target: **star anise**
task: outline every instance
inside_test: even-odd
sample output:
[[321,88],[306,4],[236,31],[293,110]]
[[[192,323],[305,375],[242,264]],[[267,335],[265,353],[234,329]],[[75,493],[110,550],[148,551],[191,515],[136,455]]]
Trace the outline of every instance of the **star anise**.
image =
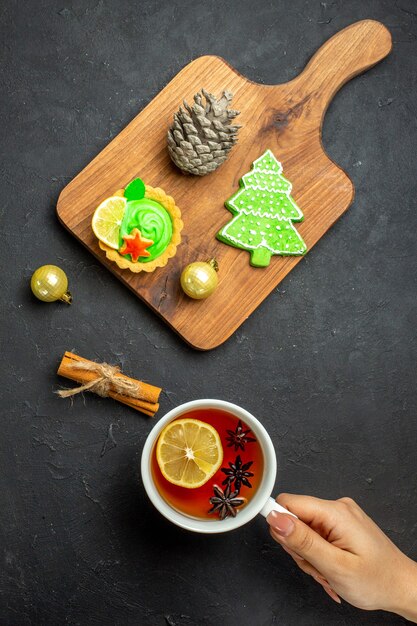
[[209,513],[218,513],[221,521],[230,516],[235,517],[237,513],[236,509],[245,503],[245,498],[238,497],[238,491],[231,492],[231,485],[229,484],[223,492],[222,488],[217,485],[212,486],[215,495],[210,498],[210,502],[213,506],[209,511]]
[[234,431],[227,429],[228,437],[226,437],[227,444],[228,448],[234,446],[235,452],[241,449],[243,452],[246,443],[256,442],[255,438],[247,435],[252,432],[250,429],[244,430],[240,419],[235,430]]
[[242,462],[240,455],[238,455],[234,463],[229,462],[229,468],[222,468],[221,471],[226,474],[226,477],[222,484],[227,484],[232,486],[234,482],[234,488],[239,492],[242,484],[250,488],[252,488],[249,478],[255,475],[251,472],[248,471],[254,461],[250,461],[244,464]]

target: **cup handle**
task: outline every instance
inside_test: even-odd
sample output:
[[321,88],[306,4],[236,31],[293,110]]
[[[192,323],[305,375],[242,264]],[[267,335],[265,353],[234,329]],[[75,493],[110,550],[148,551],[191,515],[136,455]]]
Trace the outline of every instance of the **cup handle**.
[[262,509],[261,509],[260,513],[266,518],[271,511],[277,511],[297,518],[297,516],[284,507],[279,504],[270,496]]

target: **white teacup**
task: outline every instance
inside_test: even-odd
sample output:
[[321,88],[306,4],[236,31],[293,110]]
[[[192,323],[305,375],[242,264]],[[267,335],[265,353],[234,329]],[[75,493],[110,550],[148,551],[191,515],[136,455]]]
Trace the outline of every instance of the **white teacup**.
[[[233,530],[245,524],[251,520],[259,513],[266,517],[273,510],[292,515],[288,510],[281,506],[270,496],[274,486],[277,466],[275,451],[271,439],[263,426],[252,414],[235,404],[220,400],[212,399],[202,399],[185,403],[173,409],[158,421],[149,434],[144,446],[141,462],[141,471],[144,487],[150,499],[159,512],[176,525],[191,531],[203,533],[219,533]],[[236,517],[232,517],[221,520],[210,520],[200,519],[186,515],[171,507],[159,493],[156,487],[152,476],[151,465],[153,450],[160,433],[168,423],[185,414],[196,409],[218,409],[229,413],[242,420],[252,431],[256,437],[262,449],[264,461],[264,471],[262,479],[255,494],[244,508],[237,512]]]

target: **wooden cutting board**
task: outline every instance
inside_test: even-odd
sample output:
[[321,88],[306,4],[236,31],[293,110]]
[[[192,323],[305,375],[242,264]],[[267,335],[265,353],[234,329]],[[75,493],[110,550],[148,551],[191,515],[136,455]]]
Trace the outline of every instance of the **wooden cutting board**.
[[[203,56],[189,63],[159,94],[62,192],[58,200],[57,213],[62,224],[123,282],[191,345],[202,350],[214,349],[230,336],[303,257],[273,256],[268,268],[254,268],[249,265],[249,253],[223,244],[215,238],[216,233],[232,217],[223,202],[237,190],[239,178],[249,171],[253,161],[269,147],[283,166],[283,173],[293,184],[292,195],[304,214],[304,222],[295,226],[310,249],[348,208],[354,197],[354,187],[348,176],[325,154],[321,141],[321,130],[324,114],[333,96],[345,82],[382,60],[391,51],[391,33],[379,22],[366,20],[354,24],[339,32],[323,45],[298,77],[283,85],[263,85],[255,83],[242,76],[222,59],[215,56]],[[165,267],[148,274],[133,274],[107,261],[91,230],[91,216],[100,202],[137,176],[153,187],[161,187],[175,199],[182,212],[184,222],[183,239],[175,257]],[[234,92],[232,107],[242,112],[236,121],[243,126],[239,134],[239,141],[224,164],[212,174],[203,177],[185,176],[171,163],[166,146],[166,134],[174,113],[185,98],[189,102],[202,87],[218,96],[224,88]],[[193,301],[183,294],[179,285],[180,272],[190,262],[215,257],[219,263],[219,288],[205,301]]]

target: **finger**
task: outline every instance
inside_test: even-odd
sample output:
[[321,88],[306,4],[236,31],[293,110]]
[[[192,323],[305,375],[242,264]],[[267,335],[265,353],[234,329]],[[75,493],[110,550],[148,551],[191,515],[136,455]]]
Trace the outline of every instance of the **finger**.
[[300,569],[306,574],[311,576],[319,583],[332,599],[339,603],[341,603],[340,597],[338,595],[332,588],[329,583],[327,579],[323,577],[317,569],[294,552],[285,546],[281,546],[293,559]]
[[325,592],[336,602],[340,604],[341,604],[341,600],[337,593],[334,590],[327,586],[323,584],[318,581],[322,586]]
[[[280,544],[283,550],[287,552],[293,559],[300,569],[305,573],[311,576],[317,580],[321,579],[325,584],[329,585],[328,581],[327,581],[317,569],[307,561],[292,550],[281,544]],[[272,536],[275,538],[273,529],[270,530]]]
[[310,563],[319,571],[320,571],[326,576],[334,572],[343,551],[328,542],[316,532],[302,521],[276,511],[272,511],[268,516],[267,521],[273,531],[273,537],[277,542],[293,551]]
[[340,598],[339,596],[331,586],[329,582],[323,577],[320,575],[313,578],[326,590],[330,590],[339,600],[340,602]]
[[277,502],[295,514],[300,519],[309,525],[323,525],[326,529],[331,530],[334,525],[342,520],[343,516],[341,511],[335,501],[320,499],[314,497],[283,493],[276,498]]
[[306,561],[298,561],[294,559],[295,562],[302,571],[306,574],[312,577],[317,580],[321,579],[325,581],[327,585],[329,583],[323,578],[318,570],[312,565]]
[[[300,556],[292,550],[285,546],[280,544],[283,550],[285,551],[292,556],[293,559],[297,561],[302,561],[306,560],[304,558]],[[273,533],[271,531],[271,533],[273,537]]]

